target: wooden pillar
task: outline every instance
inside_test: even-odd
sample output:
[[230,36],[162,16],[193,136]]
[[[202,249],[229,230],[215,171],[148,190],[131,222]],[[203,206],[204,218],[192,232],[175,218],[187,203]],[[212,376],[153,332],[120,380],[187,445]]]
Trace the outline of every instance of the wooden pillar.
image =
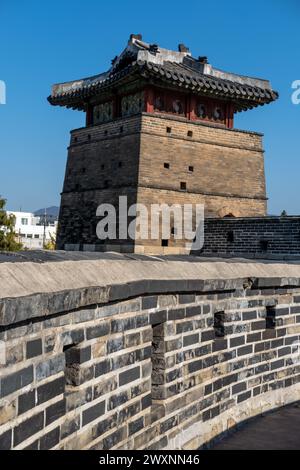
[[226,126],[231,129],[233,128],[234,122],[234,107],[233,103],[228,103],[226,107]]
[[195,96],[193,95],[190,96],[189,114],[189,119],[192,120],[197,120],[197,116],[196,111],[197,101]]
[[93,107],[88,102],[86,109],[86,126],[89,126],[93,124]]
[[186,94],[185,101],[185,115],[188,120],[190,120],[190,112],[191,106],[190,108],[191,102],[191,96],[189,93],[187,96]]
[[152,87],[146,87],[144,91],[145,95],[144,96],[144,110],[149,113],[153,113],[154,111],[154,91]]
[[117,93],[115,91],[113,101],[112,118],[115,119],[118,117],[119,117],[119,97]]

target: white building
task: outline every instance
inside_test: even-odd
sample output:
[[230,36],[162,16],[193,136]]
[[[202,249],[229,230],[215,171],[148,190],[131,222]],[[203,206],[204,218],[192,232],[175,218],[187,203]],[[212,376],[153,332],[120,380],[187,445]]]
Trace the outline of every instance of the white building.
[[23,212],[7,211],[7,214],[13,214],[16,219],[15,228],[15,232],[17,235],[17,240],[23,244],[24,248],[33,249],[43,249],[43,243],[50,242],[53,238],[56,239],[57,222],[49,224],[44,227],[43,222],[41,217],[36,216],[32,213],[28,212]]

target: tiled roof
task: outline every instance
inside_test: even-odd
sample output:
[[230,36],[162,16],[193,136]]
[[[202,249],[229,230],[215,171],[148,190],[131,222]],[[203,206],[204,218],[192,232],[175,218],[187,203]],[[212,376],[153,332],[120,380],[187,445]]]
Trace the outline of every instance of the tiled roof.
[[51,95],[48,99],[51,104],[70,107],[84,110],[85,103],[90,97],[100,94],[111,87],[134,78],[139,77],[157,84],[179,88],[183,90],[187,90],[199,95],[233,100],[236,111],[244,110],[268,103],[277,99],[278,93],[272,89],[268,81],[228,73],[215,69],[211,65],[193,58],[187,50],[183,52],[169,51],[165,49],[159,49],[153,52],[153,47],[139,40],[131,38],[127,47],[120,56],[115,59],[111,68],[108,72],[88,78],[54,86]]
[[205,95],[212,95],[221,98],[228,98],[238,100],[238,107],[246,109],[271,102],[278,98],[278,93],[270,89],[253,86],[245,84],[245,85],[239,83],[216,77],[195,72],[182,64],[167,62],[162,66],[147,62],[145,66],[149,75],[156,76],[162,80],[184,89],[188,89],[196,94]]

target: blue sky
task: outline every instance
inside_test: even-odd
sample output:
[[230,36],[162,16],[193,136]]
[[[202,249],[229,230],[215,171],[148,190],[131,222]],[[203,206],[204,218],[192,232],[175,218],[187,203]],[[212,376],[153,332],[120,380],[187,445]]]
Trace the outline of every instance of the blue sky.
[[130,33],[142,33],[144,40],[169,48],[176,48],[182,42],[189,46],[194,56],[206,55],[214,66],[228,71],[270,79],[274,89],[279,90],[280,98],[276,103],[236,115],[235,127],[265,133],[264,141],[269,213],[280,213],[284,208],[290,214],[300,214],[299,189],[300,162],[299,157],[300,131],[299,125],[300,107],[291,103],[291,83],[300,78],[299,36],[300,0],[253,0],[246,2],[235,0],[220,1],[192,0],[185,2],[174,0],[143,2],[139,0],[113,0],[109,2],[100,0],[0,0],[0,79],[5,81],[7,88],[7,105],[0,105],[0,193],[8,199],[8,208],[15,210],[34,210],[45,206],[58,205],[62,188],[70,130],[84,125],[84,113],[50,106],[46,100],[52,84],[99,73],[109,68],[111,59],[124,48]]

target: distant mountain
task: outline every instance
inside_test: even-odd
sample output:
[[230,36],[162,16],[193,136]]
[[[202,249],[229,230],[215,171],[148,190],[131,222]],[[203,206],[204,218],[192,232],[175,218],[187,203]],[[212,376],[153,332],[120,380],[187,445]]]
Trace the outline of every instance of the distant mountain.
[[[47,216],[51,217],[52,218],[58,218],[59,212],[59,207],[57,206],[46,207],[46,212]],[[43,216],[45,212],[45,207],[34,212],[34,215],[39,216]]]

